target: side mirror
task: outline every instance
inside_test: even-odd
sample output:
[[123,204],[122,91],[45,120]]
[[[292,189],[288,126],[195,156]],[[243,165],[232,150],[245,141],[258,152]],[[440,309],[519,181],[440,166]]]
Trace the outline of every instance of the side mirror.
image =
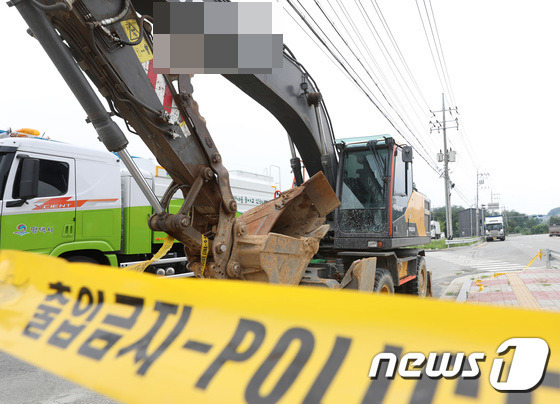
[[25,158],[22,162],[22,168],[19,187],[19,198],[26,200],[34,198],[38,195],[39,169],[39,159],[33,158]]
[[406,163],[412,163],[413,155],[413,150],[411,146],[403,146],[402,149],[402,161]]

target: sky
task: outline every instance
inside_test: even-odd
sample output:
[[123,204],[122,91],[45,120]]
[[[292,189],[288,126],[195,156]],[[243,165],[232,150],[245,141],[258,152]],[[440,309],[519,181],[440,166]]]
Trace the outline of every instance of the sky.
[[[362,0],[359,5],[371,13],[372,26],[380,33],[378,46],[369,25],[359,12],[358,0],[318,0],[341,33],[352,28],[342,16],[340,4],[345,4],[349,17],[363,36],[363,44],[350,35],[358,44],[352,48],[366,56],[359,58],[366,67],[365,72],[321,14],[314,0],[294,0],[295,6],[303,5],[316,19],[358,72],[358,76],[375,88],[367,73],[378,78],[377,83],[384,92],[372,91],[383,109],[399,129],[400,134],[368,99],[341,71],[293,20],[294,12],[284,0],[280,2],[290,13],[283,11],[284,41],[318,83],[330,113],[337,138],[389,133],[402,142],[411,142],[415,149],[414,178],[417,188],[437,206],[444,205],[444,181],[420,156],[433,160],[443,147],[442,133],[429,132],[430,110],[440,110],[444,90],[451,107],[458,106],[460,131],[448,129],[449,146],[457,151],[457,162],[450,164],[451,179],[455,183],[451,203],[467,207],[475,205],[477,171],[488,174],[480,188],[479,203],[499,201],[502,206],[531,214],[544,214],[560,204],[560,192],[555,175],[560,147],[556,118],[560,105],[560,61],[558,50],[560,2],[553,0],[520,1],[516,0],[431,0],[452,93],[440,84],[417,6],[424,12],[424,0]],[[2,5],[0,9],[1,48],[4,56],[0,69],[3,78],[0,101],[0,129],[36,128],[53,139],[102,149],[93,128],[85,122],[85,114],[38,43],[26,33],[26,25],[15,9]],[[194,79],[194,95],[228,169],[273,174],[285,190],[292,182],[287,135],[279,123],[264,109],[219,75],[197,75]],[[415,81],[406,72],[379,18],[374,15],[374,4],[378,5]],[[151,154],[138,138],[130,133],[130,153],[147,158]],[[440,172],[443,164],[432,163]],[[397,112],[411,130],[406,129]],[[383,99],[385,94],[393,108]]]

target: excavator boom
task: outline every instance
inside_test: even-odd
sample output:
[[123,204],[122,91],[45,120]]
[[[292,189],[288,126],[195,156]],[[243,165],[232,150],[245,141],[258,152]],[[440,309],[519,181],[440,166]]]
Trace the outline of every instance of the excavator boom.
[[[118,153],[145,193],[156,213],[148,220],[153,231],[165,231],[184,244],[191,270],[199,277],[259,279],[277,282],[299,283],[308,262],[318,249],[319,241],[327,230],[320,219],[339,205],[338,199],[321,170],[320,159],[312,164],[312,172],[318,173],[304,185],[286,192],[282,197],[236,219],[237,207],[230,188],[228,172],[195,101],[190,76],[154,73],[153,63],[151,15],[139,16],[129,0],[102,1],[98,0],[57,1],[15,0],[11,4],[15,6],[28,24],[32,34],[43,47],[86,112],[100,139],[110,151]],[[126,149],[128,140],[111,116],[122,118],[131,131],[139,136],[174,180],[160,202],[151,193]],[[178,214],[168,214],[167,209],[172,196],[179,191],[183,193],[184,202]],[[111,113],[107,111],[86,79],[85,72],[108,103]],[[284,126],[290,126],[294,116],[288,113],[277,110]],[[261,85],[263,81],[251,82],[251,77],[246,77],[239,87]],[[305,129],[305,125],[296,122],[291,134]],[[313,145],[295,137],[294,141],[302,147]],[[207,264],[203,246],[209,246]],[[269,87],[273,93],[279,90],[272,83]],[[315,125],[323,125],[323,121],[315,119]],[[281,275],[290,272],[293,276]]]

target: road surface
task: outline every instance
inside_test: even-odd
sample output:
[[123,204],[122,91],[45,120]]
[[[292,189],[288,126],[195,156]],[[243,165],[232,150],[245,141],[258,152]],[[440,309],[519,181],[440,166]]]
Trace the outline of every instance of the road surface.
[[[560,251],[560,238],[550,238],[545,234],[535,236],[526,236],[508,237],[505,242],[496,241],[488,243],[484,242],[473,246],[459,247],[438,251],[427,251],[426,258],[428,267],[433,273],[433,289],[435,297],[454,298],[453,294],[441,296],[453,280],[462,276],[481,273],[510,271],[523,269],[539,250],[545,248]],[[0,351],[0,403],[45,403],[50,404],[81,403],[104,404],[114,402],[106,398],[25,363],[5,354]],[[544,262],[535,261],[535,266],[544,266]]]
[[[485,273],[504,272],[522,270],[541,249],[549,249],[560,251],[560,238],[546,235],[533,235],[531,236],[517,236],[507,237],[505,241],[499,241],[483,242],[472,246],[458,247],[437,251],[427,251],[426,258],[428,269],[432,271],[433,283],[433,293],[434,297],[446,298],[442,294],[454,279],[464,276]],[[535,260],[533,267],[545,267],[545,261]],[[451,292],[447,291],[452,296]]]

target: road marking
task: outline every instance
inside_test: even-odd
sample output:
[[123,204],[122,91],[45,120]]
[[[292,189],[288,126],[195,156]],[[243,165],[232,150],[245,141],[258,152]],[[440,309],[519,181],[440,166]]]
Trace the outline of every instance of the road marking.
[[467,256],[454,256],[446,252],[435,252],[430,254],[430,256],[464,267],[479,271],[498,272],[504,272],[515,271],[524,269],[523,265],[511,263],[506,261],[485,259],[478,259]]
[[475,248],[479,248],[488,244],[487,240],[486,242],[485,240],[484,242],[474,247]]
[[530,308],[543,309],[527,287],[525,283],[521,279],[517,273],[506,274],[510,285],[519,303],[520,307],[526,308]]

